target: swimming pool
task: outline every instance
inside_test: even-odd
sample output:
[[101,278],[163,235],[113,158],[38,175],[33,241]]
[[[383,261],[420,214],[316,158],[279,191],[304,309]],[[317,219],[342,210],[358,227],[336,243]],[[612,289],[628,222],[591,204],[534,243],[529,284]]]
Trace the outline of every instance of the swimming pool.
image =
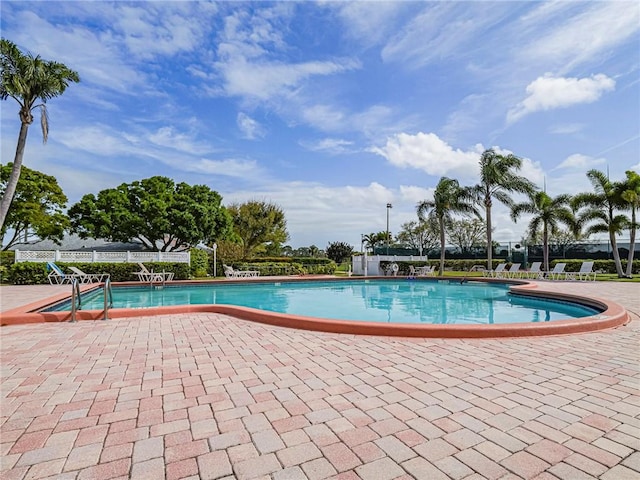
[[[180,284],[161,287],[139,286],[113,286],[113,309],[140,309],[181,305],[231,305],[273,312],[326,319],[399,324],[452,325],[480,325],[547,322],[592,316],[601,313],[602,309],[573,302],[546,299],[509,292],[509,285],[480,282],[419,281],[403,279],[391,280],[366,280],[240,283],[224,284]],[[82,310],[102,310],[104,302],[102,289],[83,294]],[[66,301],[46,310],[51,311],[70,311],[70,302]]]

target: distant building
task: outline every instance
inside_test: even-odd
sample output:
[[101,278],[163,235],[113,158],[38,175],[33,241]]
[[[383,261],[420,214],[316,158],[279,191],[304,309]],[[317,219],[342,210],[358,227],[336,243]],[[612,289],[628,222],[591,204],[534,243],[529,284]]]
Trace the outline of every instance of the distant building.
[[9,248],[9,250],[32,251],[51,251],[55,250],[66,251],[98,251],[102,252],[111,251],[144,251],[145,249],[141,243],[137,242],[126,243],[122,242],[112,242],[102,239],[82,239],[76,235],[67,235],[59,245],[50,240],[46,240],[22,244],[17,244]]

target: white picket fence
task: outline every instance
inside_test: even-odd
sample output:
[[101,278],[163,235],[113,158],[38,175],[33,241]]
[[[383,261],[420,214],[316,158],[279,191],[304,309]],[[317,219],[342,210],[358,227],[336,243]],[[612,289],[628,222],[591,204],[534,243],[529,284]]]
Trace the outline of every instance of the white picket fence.
[[190,252],[164,252],[142,251],[110,251],[106,252],[94,251],[62,251],[58,250],[50,251],[25,251],[15,250],[15,262],[44,262],[79,263],[95,263],[99,262],[110,263],[164,262],[177,263],[186,263],[190,264]]

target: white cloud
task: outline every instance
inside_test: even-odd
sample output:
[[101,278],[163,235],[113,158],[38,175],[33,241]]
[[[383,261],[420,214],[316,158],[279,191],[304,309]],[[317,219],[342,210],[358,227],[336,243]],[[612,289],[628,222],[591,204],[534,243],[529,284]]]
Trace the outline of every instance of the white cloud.
[[577,133],[581,131],[585,128],[585,124],[581,123],[573,123],[569,124],[562,124],[556,125],[549,127],[548,132],[553,134],[564,135]]
[[152,145],[164,148],[168,148],[191,154],[199,155],[212,150],[211,146],[203,144],[195,140],[192,135],[176,131],[174,127],[168,126],[164,126],[149,134],[147,138]]
[[182,166],[182,171],[192,172],[210,175],[217,175],[241,178],[247,180],[253,178],[263,176],[262,170],[255,160],[247,160],[229,159],[221,160],[199,159],[201,160],[185,162]]
[[[558,72],[568,72],[580,64],[595,60],[599,62],[615,51],[615,47],[629,40],[640,28],[640,8],[637,2],[627,1],[616,1],[612,2],[540,2],[538,10],[524,18],[519,28],[530,35],[530,42],[520,50],[523,57],[530,62],[542,62],[553,65]],[[557,12],[558,8],[570,10],[565,12]]]
[[[346,185],[334,187],[312,182],[284,182],[267,185],[263,189],[242,191],[236,190],[222,193],[226,204],[258,198],[277,203],[286,213],[287,225],[293,247],[315,244],[323,248],[331,241],[346,241],[359,248],[361,234],[384,230],[386,219],[386,204],[394,201],[394,191],[376,182],[363,186]],[[391,216],[393,229],[397,229],[401,219],[408,215],[415,216],[414,205],[394,205]]]
[[391,164],[403,168],[415,168],[423,171],[430,175],[439,176],[454,176],[468,179],[476,177],[478,173],[480,155],[484,149],[481,145],[477,145],[471,150],[465,151],[453,148],[433,133],[424,133],[420,132],[415,135],[401,133],[387,138],[386,144],[382,147],[372,147],[371,151],[386,158]]
[[251,62],[246,58],[234,57],[225,62],[221,62],[216,65],[222,76],[224,92],[230,96],[245,96],[265,101],[277,96],[283,96],[297,88],[304,81],[314,76],[325,76],[343,72],[358,68],[359,64],[351,60],[335,61],[313,61],[295,64],[265,61]]
[[594,102],[600,98],[604,92],[610,91],[615,88],[615,81],[603,74],[594,75],[589,78],[571,78],[555,77],[548,73],[536,79],[526,87],[527,97],[515,107],[508,112],[506,120],[510,123],[515,122],[529,113],[566,107],[577,104]]
[[264,127],[258,122],[241,111],[238,115],[236,120],[238,127],[242,133],[244,138],[254,140],[252,139],[263,138],[266,133]]
[[221,32],[217,50],[218,59],[213,65],[222,87],[215,85],[209,89],[209,94],[246,97],[250,100],[268,101],[274,98],[291,94],[307,80],[316,76],[327,76],[359,68],[359,62],[353,59],[315,60],[293,63],[283,62],[279,54],[288,48],[284,41],[283,34],[287,31],[286,23],[291,14],[291,5],[282,2],[271,8],[258,9],[250,13],[240,10],[235,11],[224,19],[224,28]]
[[352,146],[354,142],[341,139],[331,138],[325,138],[320,140],[312,142],[304,141],[299,142],[303,147],[313,151],[322,151],[331,154],[341,154],[353,152]]
[[572,154],[559,164],[554,170],[561,169],[580,169],[583,171],[605,163],[607,161],[603,158],[594,158],[586,155],[580,154]]
[[391,39],[381,51],[383,61],[401,63],[404,68],[417,68],[436,61],[443,62],[450,61],[452,57],[464,57],[475,47],[475,39],[479,36],[486,37],[494,25],[499,24],[510,9],[507,4],[492,3],[490,9],[484,2],[430,2],[422,4],[427,6],[402,28],[396,29],[400,32]]

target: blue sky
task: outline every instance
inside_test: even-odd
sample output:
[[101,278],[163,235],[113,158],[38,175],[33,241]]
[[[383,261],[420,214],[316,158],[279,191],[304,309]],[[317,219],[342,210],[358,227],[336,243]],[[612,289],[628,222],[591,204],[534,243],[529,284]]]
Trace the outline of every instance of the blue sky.
[[[403,222],[414,220],[416,203],[430,197],[440,177],[446,175],[470,185],[477,182],[477,161],[485,147],[513,153],[524,159],[523,174],[553,195],[589,190],[585,172],[596,167],[619,179],[629,168],[640,170],[640,5],[636,2],[127,2],[80,1],[19,2],[5,0],[0,4],[2,36],[44,59],[60,61],[79,72],[82,81],[48,103],[50,119],[49,143],[42,145],[38,122],[31,127],[23,164],[57,177],[72,205],[85,194],[159,174],[193,184],[205,184],[222,194],[224,204],[257,199],[275,202],[285,210],[292,246],[326,246],[329,241],[347,241],[359,250],[361,234],[386,230],[386,204],[391,202],[390,229],[396,233]],[[19,126],[16,101],[1,102],[2,163],[13,161]],[[514,224],[500,205],[494,211],[495,240],[520,241],[527,217]]]

